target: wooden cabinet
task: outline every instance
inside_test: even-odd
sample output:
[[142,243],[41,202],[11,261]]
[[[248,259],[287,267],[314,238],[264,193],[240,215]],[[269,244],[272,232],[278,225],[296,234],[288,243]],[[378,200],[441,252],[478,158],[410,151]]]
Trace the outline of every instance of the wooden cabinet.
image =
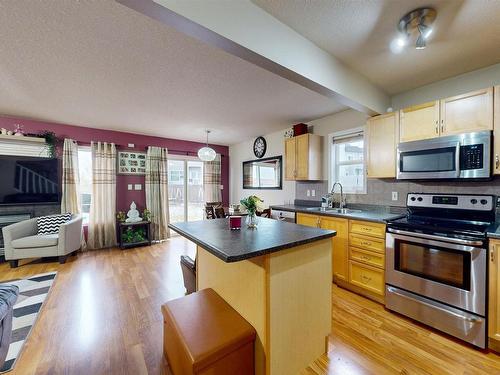
[[332,257],[333,281],[341,286],[382,303],[384,302],[385,286],[385,234],[386,228],[385,224],[358,220],[350,220],[339,217],[326,216],[302,213],[297,213],[297,224],[334,230],[338,233],[332,240],[333,252]]
[[320,180],[322,177],[322,136],[307,133],[296,137],[285,139],[285,180]]
[[494,350],[500,352],[500,240],[490,240],[489,257],[489,319],[488,323],[489,331],[489,347]]
[[396,175],[396,148],[399,137],[399,117],[398,113],[391,113],[370,118],[367,122],[365,139],[367,140],[367,176],[370,178],[394,178]]
[[434,101],[432,102],[426,103],[406,108],[400,111],[400,123],[399,127],[400,131],[400,141],[403,142],[427,139],[434,138],[439,136],[439,101]]
[[332,239],[333,247],[332,261],[333,277],[341,280],[348,281],[348,220],[346,219],[331,217],[320,217],[320,227],[324,229],[334,230],[337,231],[337,235]]
[[493,88],[489,88],[440,100],[440,135],[446,135],[457,134],[470,132],[489,130],[493,130]]
[[297,224],[315,227],[319,227],[325,229],[334,230],[337,232],[336,236],[332,238],[332,246],[333,250],[332,259],[333,277],[346,281],[348,281],[348,220],[341,218],[298,213],[297,216]]
[[500,174],[500,86],[496,86],[494,89],[494,153],[493,160],[494,174]]

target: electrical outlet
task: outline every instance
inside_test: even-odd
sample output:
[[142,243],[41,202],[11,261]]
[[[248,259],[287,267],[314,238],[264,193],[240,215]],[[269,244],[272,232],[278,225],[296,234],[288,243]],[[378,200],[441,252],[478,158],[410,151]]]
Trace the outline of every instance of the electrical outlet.
[[315,197],[316,196],[315,189],[313,189],[311,193],[312,197]]
[[128,190],[132,190],[133,189],[133,185],[132,184],[128,184],[127,187]]
[[307,192],[306,196],[307,194],[307,197],[309,197],[311,196],[311,192],[308,188]]
[[397,201],[398,199],[398,192],[392,192],[392,201]]

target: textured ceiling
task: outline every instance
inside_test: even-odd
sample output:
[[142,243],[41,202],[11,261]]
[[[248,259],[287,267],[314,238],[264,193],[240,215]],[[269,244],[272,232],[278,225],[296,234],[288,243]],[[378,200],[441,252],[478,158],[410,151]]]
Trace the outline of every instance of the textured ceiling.
[[42,120],[189,140],[205,140],[204,128],[211,128],[210,143],[231,144],[259,135],[282,129],[294,123],[314,119],[346,108],[337,103],[222,51],[199,42],[110,0],[91,1],[61,0],[39,1],[26,0],[0,1],[0,114],[29,117]]
[[[500,0],[494,0],[355,0],[251,0],[272,15],[316,44],[340,59],[362,74],[390,94],[395,94],[450,77],[500,62]],[[419,51],[409,47],[401,54],[393,54],[389,49],[389,44],[396,35],[396,26],[400,18],[407,12],[421,6],[433,6],[438,12],[435,24],[435,30],[426,49]]]

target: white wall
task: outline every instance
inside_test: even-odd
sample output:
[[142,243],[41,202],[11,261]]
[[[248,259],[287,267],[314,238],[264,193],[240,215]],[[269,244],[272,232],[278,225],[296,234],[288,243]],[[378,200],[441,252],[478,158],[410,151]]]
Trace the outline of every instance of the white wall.
[[[283,181],[283,190],[254,190],[242,189],[242,162],[245,161],[255,159],[253,152],[253,145],[254,139],[246,141],[229,147],[230,165],[230,199],[231,203],[237,203],[240,199],[249,195],[254,194],[264,199],[265,205],[282,204],[295,199],[295,181]],[[310,128],[316,134],[324,136],[323,155],[323,179],[328,180],[328,160],[329,156],[328,147],[328,134],[339,131],[364,126],[368,117],[367,115],[350,109],[319,119],[309,122]],[[284,155],[284,130],[282,131],[264,135],[267,143],[267,149],[265,157]]]
[[430,101],[449,97],[500,84],[500,64],[496,64],[488,67],[460,75],[424,86],[396,95],[392,97],[392,107],[396,110],[412,105],[424,103]]

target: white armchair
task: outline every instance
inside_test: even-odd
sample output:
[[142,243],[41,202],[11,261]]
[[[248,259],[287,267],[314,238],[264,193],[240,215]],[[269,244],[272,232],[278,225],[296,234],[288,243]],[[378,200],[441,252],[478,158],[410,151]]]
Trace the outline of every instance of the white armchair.
[[81,215],[73,215],[72,219],[60,226],[59,233],[44,235],[37,235],[37,219],[34,218],[16,223],[2,228],[5,248],[5,259],[9,261],[12,268],[18,267],[18,259],[45,257],[51,257],[58,256],[61,264],[65,263],[68,255],[78,250],[81,246],[82,226],[82,219]]

